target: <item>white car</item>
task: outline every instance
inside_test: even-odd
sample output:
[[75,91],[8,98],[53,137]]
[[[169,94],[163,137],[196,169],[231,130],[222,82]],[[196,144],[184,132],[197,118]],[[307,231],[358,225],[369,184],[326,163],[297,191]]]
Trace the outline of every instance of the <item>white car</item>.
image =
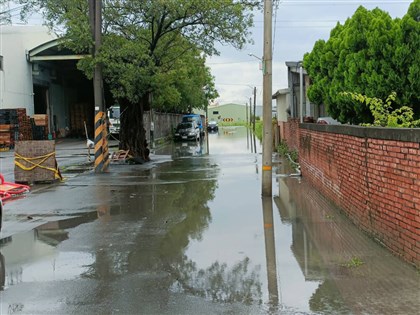
[[331,117],[320,117],[317,119],[317,123],[320,124],[330,124],[334,125],[341,124],[340,122],[336,120]]

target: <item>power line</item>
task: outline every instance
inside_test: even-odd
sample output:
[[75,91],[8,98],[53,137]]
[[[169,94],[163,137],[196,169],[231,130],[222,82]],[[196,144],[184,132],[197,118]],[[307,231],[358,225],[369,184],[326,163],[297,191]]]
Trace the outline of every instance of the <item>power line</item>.
[[16,7],[6,10],[2,12],[0,12],[0,16],[2,14],[10,14],[11,12],[19,10],[23,8],[24,6],[22,5],[17,7]]
[[[216,86],[249,86],[249,83],[244,84],[236,83],[215,83]],[[262,84],[253,84],[253,86],[262,86]]]
[[274,26],[273,42],[272,49],[272,53],[274,53],[275,42],[276,36],[276,32],[277,18],[277,14],[279,6],[280,0],[273,0],[275,1],[273,5],[275,13]]
[[243,61],[227,62],[222,62],[218,63],[206,62],[207,65],[222,65],[229,64],[246,63],[255,62],[255,60],[246,60],[248,61]]
[[410,3],[413,1],[409,0],[399,0],[379,1],[375,0],[371,1],[365,1],[367,0],[362,1],[352,0],[345,0],[341,1],[337,0],[316,0],[312,1],[304,0],[296,0],[292,1],[284,1],[280,4],[285,5],[332,5],[336,6],[343,5],[368,5],[375,4],[388,5],[406,3]]

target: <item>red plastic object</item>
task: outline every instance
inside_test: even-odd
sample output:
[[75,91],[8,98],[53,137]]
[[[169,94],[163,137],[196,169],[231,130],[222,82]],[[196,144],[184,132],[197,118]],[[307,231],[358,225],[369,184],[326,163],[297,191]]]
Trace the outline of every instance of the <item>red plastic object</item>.
[[9,182],[5,182],[4,177],[1,173],[0,176],[0,195],[3,201],[10,199],[10,198],[30,191],[30,186],[26,185],[13,183]]
[[0,192],[0,198],[2,201],[3,202],[7,201],[12,198],[12,195],[8,194],[10,193],[4,192]]

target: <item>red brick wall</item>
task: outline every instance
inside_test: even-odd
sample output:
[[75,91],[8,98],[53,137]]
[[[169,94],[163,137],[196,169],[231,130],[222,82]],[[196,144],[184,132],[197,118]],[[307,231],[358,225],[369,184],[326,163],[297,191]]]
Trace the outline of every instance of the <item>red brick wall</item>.
[[[302,174],[327,197],[342,209],[361,228],[377,239],[393,252],[412,264],[420,267],[420,130],[382,129],[345,126],[325,126],[302,124],[299,133],[295,133],[299,140],[299,161],[301,166]],[[290,142],[295,143],[296,139]]]
[[297,118],[289,118],[287,123],[284,123],[284,139],[285,137],[287,143],[290,150],[298,150],[299,146],[299,138],[298,134],[299,130],[299,119]]

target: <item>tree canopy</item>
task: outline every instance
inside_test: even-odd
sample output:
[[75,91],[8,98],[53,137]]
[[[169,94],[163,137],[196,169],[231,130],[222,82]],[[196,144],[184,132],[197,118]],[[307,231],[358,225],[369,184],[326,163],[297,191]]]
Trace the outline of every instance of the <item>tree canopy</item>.
[[[252,9],[261,5],[258,0],[220,0],[216,1],[198,0],[103,0],[103,43],[100,53],[94,58],[86,58],[79,63],[79,68],[85,72],[88,77],[92,76],[95,63],[100,62],[103,66],[104,78],[116,99],[122,100],[122,106],[126,108],[126,118],[121,117],[120,147],[131,151],[136,156],[144,156],[147,152],[144,147],[143,111],[149,109],[151,99],[154,109],[176,112],[188,111],[194,108],[205,108],[210,100],[218,96],[210,70],[205,64],[205,56],[218,54],[215,44],[231,45],[239,49],[249,42],[249,28],[253,23]],[[90,31],[87,0],[16,0],[22,6],[22,13],[24,17],[33,12],[42,12],[49,26],[63,30],[63,44],[77,52],[86,52],[92,47],[93,41]]]
[[379,9],[368,10],[361,6],[356,11],[343,25],[339,24],[331,31],[328,41],[320,40],[316,42],[312,51],[304,55],[304,66],[312,80],[312,84],[308,90],[308,97],[313,103],[326,105],[329,114],[343,123],[372,123],[374,118],[366,102],[360,102],[348,97],[343,96],[343,92],[355,93],[385,100],[392,92],[396,93],[395,101],[392,106],[396,109],[405,106],[413,108],[416,117],[420,117],[420,48],[420,0],[415,0],[410,6],[406,15],[401,19],[392,19],[389,14]]

